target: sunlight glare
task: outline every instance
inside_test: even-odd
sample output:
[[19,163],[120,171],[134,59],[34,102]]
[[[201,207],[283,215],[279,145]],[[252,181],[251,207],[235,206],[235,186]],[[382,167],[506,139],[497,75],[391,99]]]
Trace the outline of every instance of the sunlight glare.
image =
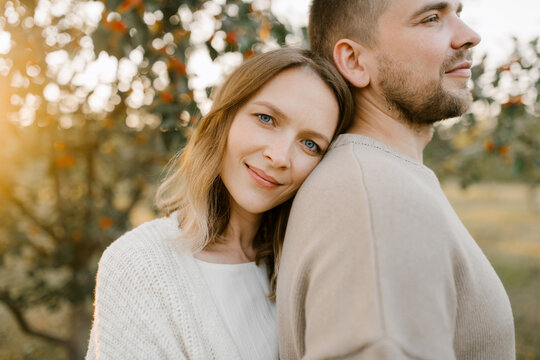
[[8,54],[11,48],[11,33],[0,30],[0,54]]
[[44,98],[49,102],[58,102],[60,98],[60,89],[56,83],[50,83],[44,88],[43,92]]

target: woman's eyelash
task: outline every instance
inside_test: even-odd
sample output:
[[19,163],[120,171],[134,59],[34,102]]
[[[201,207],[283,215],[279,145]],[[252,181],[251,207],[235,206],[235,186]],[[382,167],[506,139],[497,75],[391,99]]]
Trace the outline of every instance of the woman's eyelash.
[[[323,154],[323,150],[321,148],[315,141],[308,139],[301,141],[303,145],[307,148],[308,151],[313,153],[316,154]],[[258,120],[262,123],[266,125],[274,125],[274,119],[272,116],[262,113],[256,113],[255,116],[257,116]]]
[[264,123],[269,124],[274,122],[273,118],[269,115],[265,114],[256,114],[260,121]]
[[303,140],[303,144],[308,148],[308,150],[318,154],[322,153],[322,151],[320,147],[315,141],[307,139],[308,140]]

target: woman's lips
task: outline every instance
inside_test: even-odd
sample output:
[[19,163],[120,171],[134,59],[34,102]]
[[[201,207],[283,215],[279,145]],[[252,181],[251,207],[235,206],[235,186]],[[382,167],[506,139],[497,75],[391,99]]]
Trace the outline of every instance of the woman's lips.
[[275,188],[281,185],[277,180],[267,174],[262,170],[255,167],[253,167],[245,163],[248,174],[260,185],[266,188],[271,189]]

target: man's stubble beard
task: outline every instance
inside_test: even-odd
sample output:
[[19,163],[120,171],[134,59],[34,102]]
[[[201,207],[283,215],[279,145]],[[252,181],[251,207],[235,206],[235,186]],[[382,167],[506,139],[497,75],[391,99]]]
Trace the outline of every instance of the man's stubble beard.
[[462,88],[457,88],[453,91],[443,88],[444,73],[461,61],[470,58],[464,50],[445,60],[441,67],[439,80],[425,80],[415,74],[413,70],[394,62],[386,56],[382,55],[378,56],[379,66],[378,71],[381,77],[379,84],[390,108],[398,111],[403,121],[414,127],[421,125],[429,125],[441,120],[459,116],[466,112],[472,102],[472,96],[466,85]]

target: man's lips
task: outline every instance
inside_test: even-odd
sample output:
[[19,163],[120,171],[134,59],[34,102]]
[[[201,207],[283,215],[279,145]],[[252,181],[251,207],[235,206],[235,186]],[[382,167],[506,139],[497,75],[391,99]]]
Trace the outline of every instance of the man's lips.
[[271,189],[283,184],[281,184],[281,183],[271,176],[267,174],[262,170],[252,166],[245,164],[247,170],[249,174],[256,182],[262,186]]
[[472,75],[471,68],[472,64],[471,61],[464,61],[453,68],[445,72],[445,74],[457,77],[464,77],[468,78]]

